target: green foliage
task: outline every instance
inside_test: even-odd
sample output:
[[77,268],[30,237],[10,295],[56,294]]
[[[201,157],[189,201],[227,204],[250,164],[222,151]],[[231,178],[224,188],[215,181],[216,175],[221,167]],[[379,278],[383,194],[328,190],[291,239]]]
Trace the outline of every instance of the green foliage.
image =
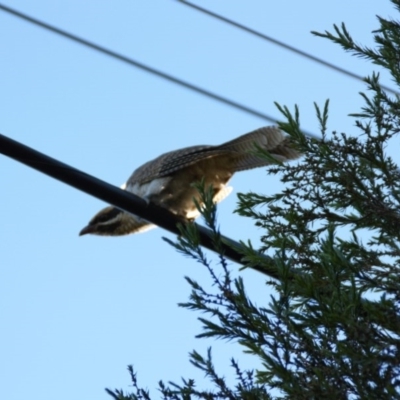
[[[361,112],[351,114],[361,134],[357,137],[335,132],[327,135],[328,101],[323,107],[315,106],[323,140],[310,139],[301,132],[298,108],[292,113],[285,107],[276,105],[285,118],[279,127],[289,134],[304,156],[298,164],[277,164],[267,170],[269,174],[279,174],[286,188],[280,193],[269,196],[252,193],[240,194],[237,212],[241,215],[254,219],[256,225],[263,228],[262,245],[258,252],[248,243],[243,251],[249,267],[262,264],[266,258],[257,255],[267,254],[274,258],[277,279],[266,282],[276,291],[266,306],[257,306],[250,300],[242,278],[233,279],[223,253],[211,192],[202,186],[198,186],[205,205],[201,207],[206,223],[213,233],[212,239],[219,254],[220,269],[216,271],[201,248],[193,225],[181,226],[182,235],[174,245],[179,251],[203,264],[208,270],[213,284],[209,290],[190,278],[186,279],[192,290],[189,300],[179,306],[201,313],[202,332],[197,337],[225,339],[237,342],[245,351],[258,359],[262,366],[255,371],[242,371],[232,358],[231,364],[237,380],[236,387],[228,388],[225,381],[215,370],[210,350],[205,357],[194,351],[190,354],[190,362],[205,373],[215,390],[197,390],[194,380],[183,380],[181,384],[159,382],[159,389],[163,399],[272,399],[272,393],[285,399],[400,399],[400,247],[400,171],[385,151],[399,131],[400,101],[397,95],[391,95],[380,86],[379,75],[374,73],[365,79],[369,94],[361,94],[365,102]],[[372,49],[356,44],[344,26],[334,26],[334,33],[315,33],[341,45],[344,49],[385,69],[400,87],[400,23],[378,17],[381,28],[374,32],[376,48]],[[127,395],[120,391],[107,391],[115,400],[150,399],[149,394],[137,386],[136,375],[129,366],[135,393]],[[400,1],[392,2],[400,12]]]

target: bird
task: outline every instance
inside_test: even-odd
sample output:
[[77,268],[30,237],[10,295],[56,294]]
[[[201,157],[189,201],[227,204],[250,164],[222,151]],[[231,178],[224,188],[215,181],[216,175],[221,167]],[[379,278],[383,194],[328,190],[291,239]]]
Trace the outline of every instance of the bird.
[[[206,187],[212,187],[213,203],[218,203],[227,197],[232,191],[232,187],[226,185],[235,172],[261,167],[275,163],[271,159],[255,154],[257,147],[267,151],[277,162],[284,162],[298,158],[302,155],[293,145],[289,137],[278,128],[274,126],[268,126],[257,129],[220,145],[201,145],[188,147],[166,153],[144,164],[135,170],[126,182],[121,188],[138,196],[145,200],[165,208],[180,217],[191,221],[200,215],[193,199],[200,200],[198,191],[193,184],[202,181]],[[91,234],[106,236],[118,236],[147,231],[156,226],[147,220],[113,206],[108,206],[97,213],[81,231],[79,235]]]

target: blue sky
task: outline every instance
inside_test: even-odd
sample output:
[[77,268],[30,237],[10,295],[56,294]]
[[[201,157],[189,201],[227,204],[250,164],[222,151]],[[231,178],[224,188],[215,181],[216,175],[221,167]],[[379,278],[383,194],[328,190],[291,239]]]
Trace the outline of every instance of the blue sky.
[[[162,240],[162,236],[174,237],[160,229],[122,238],[78,237],[78,232],[104,204],[100,201],[0,155],[1,186],[0,229],[1,268],[0,273],[0,370],[3,397],[9,400],[34,399],[108,398],[103,387],[130,389],[127,364],[133,364],[138,373],[139,382],[157,397],[156,386],[159,379],[179,381],[180,377],[194,377],[206,388],[204,377],[188,363],[187,353],[195,348],[202,353],[212,345],[217,368],[232,382],[232,371],[227,367],[232,356],[240,360],[244,367],[257,367],[255,360],[244,356],[238,344],[194,339],[200,331],[197,315],[177,307],[177,303],[187,300],[190,290],[183,277],[188,275],[208,288],[212,283],[200,265],[181,256]],[[0,11],[0,132],[51,156],[118,186],[124,182],[136,167],[166,151],[196,144],[218,144],[269,123],[206,98],[50,33]],[[180,78],[279,118],[274,101],[292,107],[298,103],[303,129],[319,133],[312,102],[331,101],[328,129],[359,135],[349,114],[358,111],[363,102],[358,92],[365,90],[363,84],[212,19],[171,0],[137,1],[15,0],[4,4]],[[398,18],[389,1],[373,2],[350,1],[323,2],[314,0],[269,2],[258,0],[208,1],[198,4],[361,75],[371,74],[373,66],[344,52],[329,42],[311,35],[310,31],[331,30],[332,24],[345,22],[356,41],[372,46],[371,31],[379,27],[375,15]],[[234,214],[237,192],[255,191],[269,195],[281,189],[281,183],[260,169],[239,174],[231,181],[236,191],[218,207],[221,232],[235,239],[257,241],[262,232],[253,223]],[[267,304],[271,293],[262,275],[246,270],[242,275],[250,293],[258,304]],[[383,83],[390,85],[388,77],[383,75]]]

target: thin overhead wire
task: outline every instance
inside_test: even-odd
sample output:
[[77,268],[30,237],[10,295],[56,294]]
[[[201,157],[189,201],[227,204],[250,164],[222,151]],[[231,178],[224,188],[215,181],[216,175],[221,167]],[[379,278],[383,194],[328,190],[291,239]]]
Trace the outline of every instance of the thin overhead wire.
[[267,121],[275,123],[277,119],[260,111],[254,109],[207,90],[178,78],[154,68],[128,57],[106,48],[61,29],[39,20],[9,7],[0,4],[0,9],[6,12],[54,33],[69,39],[75,42],[90,48],[118,60],[169,81],[186,88],[218,101],[247,113]]
[[[365,82],[364,77],[315,56],[297,48],[272,37],[255,30],[207,9],[185,0],[174,0],[180,3],[214,18],[237,28],[285,49],[300,56],[310,60],[349,77],[362,82]],[[400,93],[389,87],[380,84],[381,88],[398,96]]]
[[[21,19],[73,41],[87,47],[147,72],[174,83],[187,89],[194,91],[207,97],[225,104],[239,110],[267,121],[274,123],[279,119],[249,107],[220,95],[207,90],[166,73],[123,55],[87,40],[61,29],[20,12],[4,5],[0,4],[0,9]],[[302,130],[304,134],[315,139],[320,140],[318,136],[309,132]]]
[[[180,234],[177,224],[184,224],[188,222],[176,216],[166,209],[150,203],[139,197],[72,167],[5,136],[0,133],[0,153],[5,155],[28,166],[86,193],[126,211],[137,215],[175,234]],[[222,236],[222,250],[225,257],[244,266],[243,255],[238,249],[244,248],[241,244],[226,237]],[[263,266],[252,265],[248,267],[278,280],[275,263],[271,257],[260,254],[259,256],[263,261]],[[214,242],[212,238],[212,233],[209,229],[196,224],[198,231],[201,245],[215,252]]]

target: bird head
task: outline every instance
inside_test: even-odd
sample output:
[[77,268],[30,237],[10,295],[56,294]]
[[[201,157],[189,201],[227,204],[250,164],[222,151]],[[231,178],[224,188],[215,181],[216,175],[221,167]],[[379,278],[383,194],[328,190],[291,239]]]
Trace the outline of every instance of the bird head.
[[107,236],[118,236],[127,234],[131,233],[132,229],[132,219],[134,222],[134,216],[131,215],[115,207],[110,206],[103,209],[96,214],[90,221],[87,226],[80,231],[79,235],[91,234]]
[[90,221],[87,226],[82,229],[79,234],[81,236],[87,234],[91,234],[105,236],[119,236],[146,231],[155,227],[155,226],[148,221],[133,214],[128,213],[117,208],[116,207],[108,206],[97,213]]

